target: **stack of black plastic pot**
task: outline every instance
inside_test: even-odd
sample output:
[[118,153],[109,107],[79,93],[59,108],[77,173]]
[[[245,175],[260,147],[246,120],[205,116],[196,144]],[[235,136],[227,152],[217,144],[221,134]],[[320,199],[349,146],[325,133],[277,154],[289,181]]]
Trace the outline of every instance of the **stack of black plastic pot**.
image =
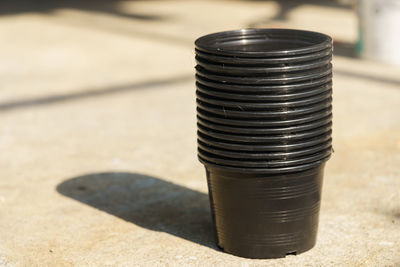
[[227,252],[240,256],[252,258],[274,258],[304,252],[314,246],[317,232],[324,164],[331,156],[332,108],[332,41],[329,36],[314,32],[284,29],[247,29],[206,35],[196,40],[196,68],[198,143],[198,157],[206,167],[211,207],[219,246]]

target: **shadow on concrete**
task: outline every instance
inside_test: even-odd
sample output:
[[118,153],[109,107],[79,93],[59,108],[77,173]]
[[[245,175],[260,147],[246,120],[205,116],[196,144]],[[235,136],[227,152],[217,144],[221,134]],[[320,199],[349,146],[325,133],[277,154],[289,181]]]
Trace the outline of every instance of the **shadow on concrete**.
[[[348,3],[343,3],[343,1],[333,0],[283,0],[281,1],[275,1],[279,7],[279,11],[274,17],[263,20],[255,21],[247,25],[250,27],[261,27],[272,22],[283,22],[288,20],[290,12],[299,7],[303,5],[309,5],[330,7],[335,8],[352,9],[354,4]],[[340,40],[334,40],[334,54],[339,56],[343,56],[347,57],[356,58],[358,57],[356,50],[356,44],[350,43],[341,42]],[[261,0],[248,0],[251,1],[263,1]]]
[[339,56],[347,57],[352,58],[359,58],[356,47],[357,46],[355,43],[343,42],[335,40],[334,41],[333,45],[334,49],[334,52],[333,50],[334,55]]
[[[291,11],[303,5],[312,5],[329,7],[338,8],[343,8],[348,9],[352,8],[352,4],[343,3],[343,1],[333,0],[282,0],[278,1],[274,1],[279,5],[279,11],[274,17],[267,20],[263,20],[254,22],[249,25],[249,27],[256,27],[269,22],[274,21],[284,21],[288,19],[288,16]],[[264,1],[262,0],[249,0],[252,1]]]
[[338,8],[343,8],[348,9],[352,7],[352,5],[346,4],[340,1],[336,0],[281,0],[276,2],[280,5],[280,9],[279,13],[274,17],[274,20],[287,20],[288,18],[288,14],[294,9],[295,9],[300,6],[305,5],[312,5],[329,7]]
[[400,84],[400,79],[391,79],[383,77],[375,76],[368,74],[358,73],[346,70],[340,70],[334,69],[334,75],[338,75],[347,77],[352,78],[360,79],[375,82],[384,83],[390,85],[399,86]]
[[[126,0],[55,0],[2,0],[0,2],[0,15],[12,15],[24,13],[50,13],[59,9],[69,9],[86,11],[91,12],[103,13],[116,16],[129,18],[139,20],[164,20],[169,18],[167,16],[158,14],[152,14],[124,12],[124,10],[119,7],[119,4],[128,1]],[[137,1],[135,0],[128,0],[129,1]]]
[[[81,14],[75,17],[53,19],[51,23],[63,24],[78,27],[84,27],[92,30],[112,33],[127,36],[142,37],[165,43],[165,42],[183,46],[192,45],[193,40],[183,37],[176,36],[165,33],[158,33],[143,27],[135,22],[164,22],[173,20],[175,16],[164,13],[148,13],[141,11],[136,13],[125,9],[120,5],[127,2],[145,3],[145,0],[55,0],[0,0],[0,16],[11,15],[16,15],[28,13],[43,14],[41,15],[52,14],[59,10],[75,10],[84,11],[85,15]],[[112,21],[102,18],[94,18],[90,16],[92,14],[103,14],[115,18],[126,18],[131,20]]]
[[66,180],[57,186],[57,191],[63,195],[142,227],[155,231],[164,232],[212,248],[217,249],[213,230],[209,204],[208,195],[182,186],[165,181],[159,178],[149,176],[144,174],[120,172],[108,172],[84,175]]
[[183,75],[179,76],[173,77],[165,79],[154,80],[138,83],[131,83],[123,84],[101,88],[95,89],[85,89],[77,92],[62,94],[53,95],[35,98],[24,99],[16,100],[17,101],[0,102],[0,112],[11,111],[17,109],[33,107],[59,103],[64,102],[80,100],[88,98],[96,97],[115,94],[120,93],[136,90],[140,90],[154,88],[176,84],[188,81],[194,79],[193,75]]

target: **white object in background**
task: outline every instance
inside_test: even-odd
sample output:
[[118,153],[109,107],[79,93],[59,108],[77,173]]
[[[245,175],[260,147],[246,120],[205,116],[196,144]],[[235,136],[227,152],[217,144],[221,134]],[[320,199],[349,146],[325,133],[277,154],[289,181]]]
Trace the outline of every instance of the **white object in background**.
[[358,0],[358,7],[360,23],[360,37],[358,47],[359,52],[362,57],[369,58],[400,65],[400,0]]

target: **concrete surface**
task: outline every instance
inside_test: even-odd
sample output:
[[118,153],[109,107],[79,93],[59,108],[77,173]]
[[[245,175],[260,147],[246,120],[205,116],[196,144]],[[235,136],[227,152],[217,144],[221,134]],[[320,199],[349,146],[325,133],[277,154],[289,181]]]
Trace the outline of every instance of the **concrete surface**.
[[283,25],[324,31],[331,34],[343,44],[351,44],[356,38],[356,19],[348,6],[334,5],[332,1],[307,1],[302,5],[287,1],[231,1],[62,1],[43,2],[39,7],[31,3],[17,4],[12,0],[0,3],[0,150],[0,266],[326,266],[400,266],[400,69],[396,67],[344,57],[339,49],[334,61],[334,140],[335,152],[326,169],[318,242],[315,248],[306,253],[277,260],[250,260],[223,253],[216,248],[212,234],[204,170],[196,158],[195,104],[193,40],[200,35],[221,30],[246,27]]

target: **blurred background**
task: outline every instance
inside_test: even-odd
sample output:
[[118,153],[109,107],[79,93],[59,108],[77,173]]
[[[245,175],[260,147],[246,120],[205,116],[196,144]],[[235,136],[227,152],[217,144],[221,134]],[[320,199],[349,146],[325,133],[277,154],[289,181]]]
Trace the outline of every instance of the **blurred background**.
[[64,266],[136,265],[253,266],[266,264],[223,254],[215,247],[210,224],[207,188],[203,166],[197,161],[194,71],[194,40],[202,35],[218,31],[252,27],[291,28],[319,31],[331,35],[334,40],[334,154],[327,167],[317,248],[303,255],[275,261],[276,266],[310,265],[315,266],[399,266],[400,262],[400,152],[400,2],[393,0],[284,0],[280,1],[250,0],[179,1],[175,0],[72,0],[68,1],[20,0],[1,0],[0,5],[0,160],[0,266]]

